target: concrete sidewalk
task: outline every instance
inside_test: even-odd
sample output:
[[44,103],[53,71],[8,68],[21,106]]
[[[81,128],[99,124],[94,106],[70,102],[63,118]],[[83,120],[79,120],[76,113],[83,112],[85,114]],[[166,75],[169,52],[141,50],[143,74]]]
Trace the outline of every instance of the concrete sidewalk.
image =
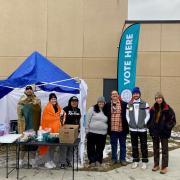
[[[170,152],[170,159],[168,173],[164,175],[163,175],[158,172],[152,172],[151,169],[153,165],[153,160],[154,159],[150,158],[150,162],[148,164],[148,169],[146,170],[142,170],[139,168],[135,169],[131,169],[131,165],[125,166],[127,167],[123,167],[107,172],[96,172],[88,171],[90,172],[81,171],[75,172],[75,180],[128,180],[180,180],[180,149],[177,149]],[[72,170],[55,170],[35,169],[20,169],[20,174],[19,179],[24,180],[71,180],[72,178]],[[0,180],[5,180],[5,172],[6,172],[5,168],[1,168],[0,171]],[[8,180],[15,180],[16,178],[16,171],[15,171],[9,176]]]

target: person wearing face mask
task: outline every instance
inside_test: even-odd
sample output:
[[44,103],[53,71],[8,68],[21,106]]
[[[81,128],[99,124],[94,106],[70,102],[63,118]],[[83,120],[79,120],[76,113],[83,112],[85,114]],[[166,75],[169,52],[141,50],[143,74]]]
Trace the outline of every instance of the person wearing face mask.
[[[50,132],[53,133],[59,133],[60,125],[61,127],[60,120],[60,114],[62,110],[60,106],[59,106],[57,101],[57,97],[55,93],[51,93],[50,95],[49,93],[49,101],[47,105],[46,105],[42,114],[42,118],[41,125],[42,129],[50,129]],[[54,162],[54,158],[55,146],[42,146],[40,147],[39,148],[39,154],[42,155],[46,155],[47,157],[47,162],[45,163],[45,167],[49,169],[55,168],[56,166]]]
[[[63,111],[64,109],[65,123],[63,124],[79,125],[79,129],[80,129],[80,125],[81,113],[79,108],[78,107],[78,103],[79,101],[77,97],[75,96],[73,96],[69,99],[68,106],[64,107]],[[71,167],[72,165],[73,150],[73,147],[65,146],[65,145],[60,147],[60,168],[63,169],[67,166],[67,167]]]
[[132,91],[132,100],[128,103],[126,113],[126,118],[128,122],[129,126],[131,139],[132,149],[132,154],[133,160],[132,169],[134,169],[138,167],[140,159],[139,156],[138,144],[138,139],[140,139],[140,143],[142,158],[142,164],[141,168],[144,169],[148,168],[147,167],[148,157],[147,138],[147,124],[149,120],[150,116],[149,110],[149,106],[147,102],[143,101],[141,98],[141,93],[139,87],[135,87]]
[[171,131],[173,127],[174,127],[176,123],[176,119],[175,114],[173,110],[166,102],[163,96],[159,91],[155,96],[155,102],[153,106],[150,111],[150,121],[148,122],[148,126],[151,137],[152,135],[153,144],[154,162],[154,166],[152,169],[152,171],[158,171],[160,168],[159,164],[160,156],[160,145],[159,145],[161,142],[162,154],[162,164],[161,168],[160,173],[163,174],[167,173],[168,161],[168,139],[169,139],[171,135]]
[[87,153],[90,167],[99,166],[101,166],[103,159],[103,151],[105,147],[107,131],[108,126],[107,122],[108,118],[107,117],[104,113],[105,98],[102,96],[103,97],[98,97],[97,102],[94,106],[90,107],[87,114],[86,123],[87,142]]

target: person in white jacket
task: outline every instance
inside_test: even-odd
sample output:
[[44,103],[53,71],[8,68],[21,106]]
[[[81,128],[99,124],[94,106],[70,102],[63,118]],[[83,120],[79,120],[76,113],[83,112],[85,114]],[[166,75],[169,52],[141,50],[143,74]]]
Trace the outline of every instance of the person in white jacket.
[[130,134],[131,138],[132,150],[132,154],[133,160],[132,169],[134,169],[138,167],[140,159],[139,155],[138,144],[138,139],[140,139],[141,152],[142,156],[142,164],[141,168],[144,169],[148,168],[147,167],[148,157],[147,138],[147,123],[149,120],[150,116],[149,107],[148,103],[147,103],[141,99],[141,93],[139,87],[135,87],[132,92],[132,97],[133,95],[132,101],[129,102],[127,106],[126,114],[126,118],[128,122],[129,126]]

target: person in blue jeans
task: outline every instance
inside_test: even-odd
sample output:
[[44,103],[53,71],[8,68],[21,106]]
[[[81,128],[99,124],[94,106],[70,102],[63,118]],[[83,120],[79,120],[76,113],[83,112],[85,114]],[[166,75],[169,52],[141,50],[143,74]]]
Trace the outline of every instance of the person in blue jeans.
[[119,140],[120,148],[120,154],[119,161],[123,166],[127,165],[126,160],[126,139],[128,132],[129,134],[129,129],[128,124],[126,118],[126,111],[127,103],[121,100],[117,91],[113,90],[111,93],[111,101],[106,104],[104,110],[105,108],[105,114],[108,118],[108,133],[110,136],[110,140],[112,151],[112,163],[114,164],[118,162],[117,150],[118,148],[118,142]]

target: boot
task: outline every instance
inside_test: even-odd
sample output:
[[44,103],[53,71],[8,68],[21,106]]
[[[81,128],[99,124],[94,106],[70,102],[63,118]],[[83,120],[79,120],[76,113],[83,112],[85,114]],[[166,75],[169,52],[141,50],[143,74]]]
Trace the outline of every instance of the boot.
[[163,168],[160,170],[161,175],[162,174],[166,174],[167,172],[167,167]]

